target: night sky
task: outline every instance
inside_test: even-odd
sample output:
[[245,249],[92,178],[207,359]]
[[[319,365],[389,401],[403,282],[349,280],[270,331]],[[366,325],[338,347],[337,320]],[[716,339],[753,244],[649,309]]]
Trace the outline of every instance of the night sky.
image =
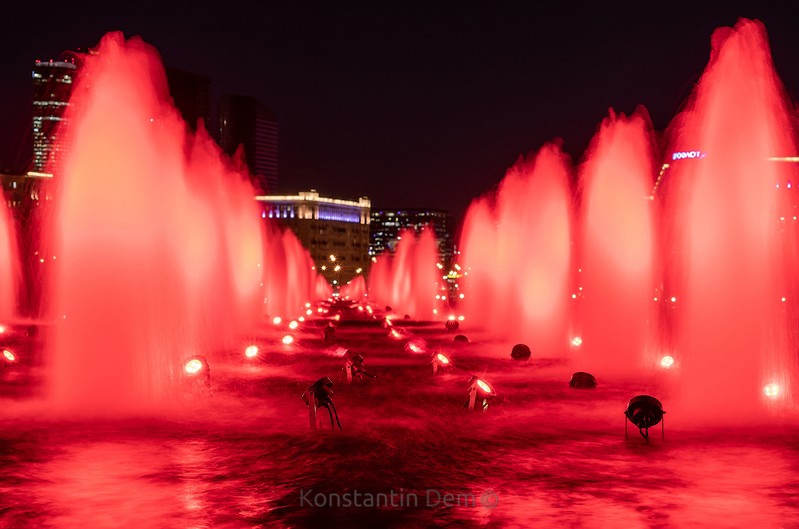
[[785,12],[761,2],[720,2],[714,7],[668,2],[599,3],[589,8],[578,2],[527,2],[527,8],[514,8],[487,2],[365,4],[288,2],[284,4],[217,2],[206,8],[194,2],[107,2],[94,7],[28,2],[29,7],[2,7],[0,45],[4,57],[0,89],[0,168],[18,170],[25,165],[30,133],[30,71],[34,60],[56,58],[64,50],[95,46],[106,32],[120,30],[127,37],[139,36],[158,50],[165,64],[211,77],[215,97],[233,93],[255,96],[279,117],[281,191],[292,192],[312,188],[340,198],[370,197],[374,207],[434,207],[460,215],[471,199],[493,188],[519,156],[535,151],[557,137],[577,163],[609,107],[628,114],[641,104],[649,111],[656,129],[663,130],[683,102],[707,63],[712,31],[742,17],[759,19],[766,25],[777,70],[794,101],[799,97],[799,7]]

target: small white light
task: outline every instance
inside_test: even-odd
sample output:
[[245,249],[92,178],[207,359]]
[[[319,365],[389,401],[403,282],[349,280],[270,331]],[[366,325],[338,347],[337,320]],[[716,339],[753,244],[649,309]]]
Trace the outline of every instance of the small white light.
[[775,383],[768,383],[763,388],[763,392],[765,396],[771,398],[775,398],[779,395],[780,391],[780,386]]

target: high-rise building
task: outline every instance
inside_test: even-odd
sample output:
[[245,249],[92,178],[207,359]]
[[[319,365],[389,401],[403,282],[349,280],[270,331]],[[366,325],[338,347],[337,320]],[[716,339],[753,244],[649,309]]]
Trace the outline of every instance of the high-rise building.
[[453,253],[453,236],[454,221],[451,215],[445,211],[420,208],[404,209],[387,209],[373,210],[371,214],[370,235],[370,245],[369,252],[370,256],[376,256],[388,249],[393,252],[399,239],[400,233],[403,229],[412,228],[417,234],[425,227],[432,229],[435,234],[439,249],[439,256],[443,264],[449,266]]
[[33,88],[33,152],[32,171],[39,173],[57,173],[66,147],[64,135],[58,135],[58,128],[63,123],[65,112],[69,104],[69,100],[75,80],[77,66],[73,58],[63,60],[36,61],[32,70]]
[[224,152],[232,157],[241,146],[243,150],[244,159],[257,194],[264,195],[276,192],[278,181],[278,123],[275,115],[253,97],[237,95],[227,95],[221,99],[219,115],[219,143]]
[[257,196],[256,198],[263,206],[262,218],[284,224],[294,232],[301,243],[309,252],[319,272],[335,287],[345,284],[359,274],[366,274],[370,263],[368,252],[369,244],[370,202],[367,197],[361,197],[355,201],[322,197],[314,189],[291,196]]
[[211,130],[211,105],[212,95],[210,78],[205,76],[174,68],[166,67],[166,75],[170,93],[173,103],[190,129],[196,131],[198,120],[202,119],[207,132]]

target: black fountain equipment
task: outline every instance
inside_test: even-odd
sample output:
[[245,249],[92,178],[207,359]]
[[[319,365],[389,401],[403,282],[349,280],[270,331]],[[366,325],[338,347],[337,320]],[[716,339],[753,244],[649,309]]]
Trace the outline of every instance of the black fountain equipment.
[[323,340],[325,344],[330,344],[335,343],[336,339],[335,334],[335,326],[330,322],[328,322],[323,331]]
[[2,349],[2,357],[0,357],[0,363],[4,367],[9,367],[17,362],[17,358],[15,354],[11,350],[7,349]]
[[465,335],[459,334],[453,338],[453,342],[462,343],[469,343],[469,339]]
[[479,377],[473,375],[469,381],[468,395],[469,397],[463,407],[467,408],[467,411],[472,412],[478,409],[481,411],[486,411],[490,403],[497,395],[494,389],[486,381]]
[[432,362],[433,374],[436,375],[443,374],[447,369],[451,367],[450,361],[448,357],[442,353],[437,352],[432,355]]
[[[320,428],[320,421],[317,416],[317,412],[319,408],[326,408],[329,413],[331,429],[335,429],[336,423],[341,431],[342,429],[336,409],[331,397],[333,393],[332,389],[333,381],[328,377],[322,377],[313,384],[302,394],[302,398],[308,407],[309,411],[309,421],[311,430],[316,430]],[[335,415],[335,424],[334,421],[334,413]]]
[[625,438],[627,438],[627,421],[633,423],[647,442],[649,441],[649,436],[648,432],[649,428],[661,422],[661,428],[662,438],[665,438],[663,417],[665,413],[659,400],[653,397],[646,395],[639,395],[630,400],[624,414],[626,418],[625,423]]
[[352,383],[355,379],[360,382],[364,381],[364,376],[374,378],[377,376],[369,373],[365,369],[363,356],[361,354],[348,350],[343,357],[347,360],[344,367],[348,383]]
[[183,370],[186,377],[190,380],[199,381],[203,382],[206,387],[210,387],[210,367],[206,357],[199,355],[195,355],[185,359],[183,365]]
[[596,388],[597,384],[596,378],[592,375],[586,372],[574,372],[569,382],[569,386],[574,389],[592,389]]
[[456,331],[459,327],[459,322],[456,320],[452,319],[448,319],[445,323],[445,327],[448,331],[452,332]]
[[514,360],[519,361],[529,361],[531,357],[531,350],[528,345],[522,344],[516,344],[512,349],[510,357]]

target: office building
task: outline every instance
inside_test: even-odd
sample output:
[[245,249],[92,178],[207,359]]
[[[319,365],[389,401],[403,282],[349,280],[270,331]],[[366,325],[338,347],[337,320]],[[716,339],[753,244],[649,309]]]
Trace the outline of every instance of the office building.
[[64,134],[58,135],[59,127],[64,123],[65,115],[76,77],[77,67],[74,57],[62,60],[36,61],[32,70],[33,90],[33,120],[32,124],[33,140],[33,150],[32,171],[39,173],[57,173],[66,148]]
[[256,200],[263,205],[262,217],[268,221],[280,222],[291,229],[309,252],[319,272],[335,287],[345,284],[357,275],[367,273],[370,261],[368,250],[369,246],[370,202],[367,197],[361,197],[356,201],[329,198],[320,196],[314,189],[289,196],[257,196]]
[[167,67],[166,73],[169,90],[173,105],[175,106],[191,130],[196,131],[198,120],[202,120],[205,129],[210,132],[211,128],[211,102],[212,98],[211,81],[208,77],[179,69]]
[[243,149],[243,157],[249,173],[257,195],[266,195],[276,192],[278,183],[278,141],[279,133],[277,117],[253,97],[237,95],[227,95],[221,99],[219,114],[219,144],[226,154],[233,156],[240,147]]

